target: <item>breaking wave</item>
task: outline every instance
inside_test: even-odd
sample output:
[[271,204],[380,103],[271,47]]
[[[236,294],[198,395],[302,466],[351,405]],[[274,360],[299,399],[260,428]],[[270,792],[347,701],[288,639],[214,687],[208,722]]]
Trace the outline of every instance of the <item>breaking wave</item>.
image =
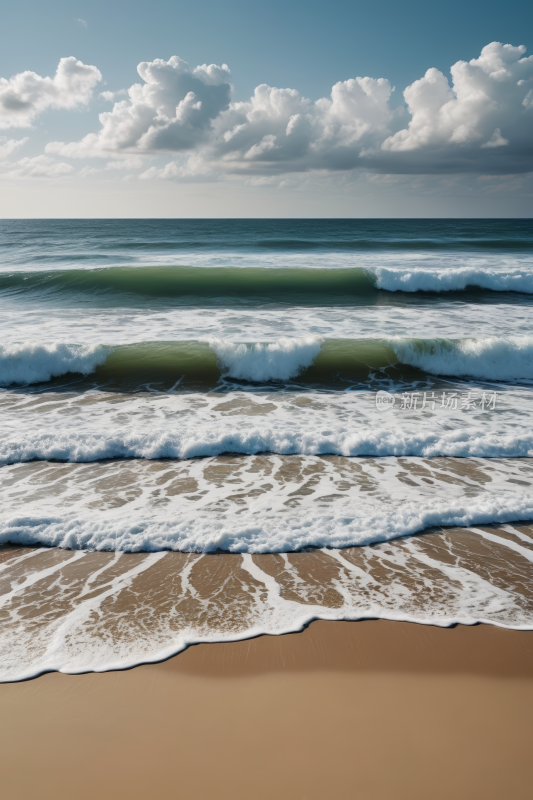
[[93,372],[99,366],[103,365],[113,349],[102,345],[85,345],[60,343],[44,344],[33,342],[0,345],[0,386],[7,386],[15,384],[33,384],[48,381],[55,377],[70,373],[80,373],[85,375]]
[[0,386],[37,384],[72,373],[89,376],[93,386],[138,386],[158,382],[163,389],[175,386],[185,389],[195,386],[212,389],[226,379],[259,384],[293,381],[309,386],[332,385],[336,382],[363,382],[378,375],[409,380],[420,379],[421,374],[473,378],[489,381],[533,381],[533,336],[514,336],[479,339],[416,339],[404,338],[382,339],[328,340],[312,335],[298,338],[283,337],[269,343],[237,343],[219,339],[203,341],[151,342],[119,346],[91,345],[56,343],[47,345],[33,342],[0,346]]
[[309,336],[300,338],[283,337],[272,343],[256,344],[234,343],[218,339],[211,339],[207,341],[216,354],[222,373],[232,378],[253,382],[288,380],[296,376],[311,365],[320,351],[323,340],[321,336]]
[[481,339],[452,340],[448,339],[406,340],[407,339],[391,340],[391,345],[400,362],[433,374],[459,377],[464,376],[487,380],[511,381],[533,379],[533,336],[510,336]]
[[453,292],[462,291],[472,287],[479,289],[502,292],[515,292],[529,294],[533,294],[533,271],[525,269],[498,270],[494,269],[467,267],[448,269],[432,270],[419,268],[411,269],[397,269],[381,267],[375,269],[376,287],[388,291],[415,292]]

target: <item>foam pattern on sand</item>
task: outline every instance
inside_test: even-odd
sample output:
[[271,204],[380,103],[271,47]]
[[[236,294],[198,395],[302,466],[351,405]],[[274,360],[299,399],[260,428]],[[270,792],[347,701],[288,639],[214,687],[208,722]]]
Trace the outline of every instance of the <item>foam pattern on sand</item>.
[[313,619],[340,620],[374,618],[408,621],[443,626],[483,622],[516,629],[532,629],[533,591],[531,561],[533,542],[532,525],[507,525],[438,530],[424,535],[366,547],[283,554],[210,556],[168,552],[130,554],[59,550],[43,548],[0,551],[0,680],[22,680],[53,669],[69,673],[121,669],[166,658],[194,643],[241,640],[262,634],[281,634],[300,630]]
[[[433,526],[468,525],[533,518],[533,501],[529,490],[533,472],[532,461],[484,463],[480,458],[464,462],[453,459],[363,459],[263,456],[253,458],[232,456],[180,462],[143,462],[57,465],[51,464],[21,464],[4,468],[0,485],[5,501],[0,520],[0,543],[38,544],[73,549],[136,551],[178,550],[188,552],[285,552],[311,547],[344,547],[386,541]],[[57,505],[58,489],[61,495],[61,511]]]

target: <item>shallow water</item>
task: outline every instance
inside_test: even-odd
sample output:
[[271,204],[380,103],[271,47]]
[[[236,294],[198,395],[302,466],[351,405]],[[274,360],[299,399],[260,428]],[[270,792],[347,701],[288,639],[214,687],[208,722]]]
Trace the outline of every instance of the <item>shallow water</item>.
[[164,657],[193,642],[296,630],[313,617],[341,619],[375,616],[441,624],[482,620],[515,628],[530,627],[531,529],[525,520],[533,519],[531,403],[533,384],[533,223],[527,220],[262,220],[130,220],[44,221],[0,222],[0,542],[27,549],[2,551],[4,679],[26,677],[47,669],[104,669]]
[[52,669],[66,672],[117,669],[166,658],[194,642],[238,640],[263,633],[276,634],[299,630],[315,617],[329,620],[379,618],[442,625],[482,622],[518,629],[533,628],[533,528],[527,524],[429,530],[423,535],[365,547],[282,554],[207,555],[160,551],[149,554],[88,552],[40,548],[0,549],[0,633],[1,649],[0,680],[21,680]]

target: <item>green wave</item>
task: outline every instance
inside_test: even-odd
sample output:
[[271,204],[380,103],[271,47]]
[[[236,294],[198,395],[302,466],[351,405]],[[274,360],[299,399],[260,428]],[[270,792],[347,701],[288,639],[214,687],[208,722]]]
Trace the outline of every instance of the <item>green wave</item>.
[[355,297],[376,292],[374,277],[362,269],[251,268],[171,266],[173,267],[153,267],[116,267],[97,269],[83,269],[34,272],[0,273],[0,291],[15,294],[82,295],[86,297],[92,295],[119,294],[158,298],[190,298],[256,297],[264,300],[282,301],[295,300],[300,302],[311,299],[323,300],[329,298],[337,300],[347,296]]
[[[115,347],[102,366],[86,376],[71,374],[53,379],[47,385],[53,388],[75,384],[77,390],[95,387],[108,390],[134,391],[146,388],[167,391],[173,387],[188,391],[209,391],[229,385],[248,385],[254,382],[231,378],[227,367],[207,342],[183,341],[179,342],[149,342]],[[363,384],[373,377],[388,377],[394,380],[412,381],[422,377],[423,373],[413,366],[400,364],[391,346],[385,340],[326,340],[311,364],[289,380],[268,380],[260,384],[269,387],[293,386],[329,388],[346,388],[353,384]]]

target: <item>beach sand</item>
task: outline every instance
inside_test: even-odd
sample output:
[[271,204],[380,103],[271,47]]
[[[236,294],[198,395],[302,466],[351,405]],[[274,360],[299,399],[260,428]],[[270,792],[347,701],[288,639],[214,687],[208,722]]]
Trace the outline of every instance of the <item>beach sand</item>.
[[533,708],[533,632],[505,630],[485,625],[444,628],[398,622],[372,620],[363,622],[316,621],[301,633],[253,638],[241,642],[197,645],[166,661],[120,672],[74,675],[50,673],[30,681],[0,685],[0,755],[2,796],[10,800],[80,798],[258,798],[357,798],[362,800],[530,798],[533,769],[530,748]]
[[[77,674],[48,673],[31,680],[0,684],[0,785],[2,800],[67,800],[174,798],[197,800],[337,799],[376,800],[530,800],[533,775],[530,747],[533,715],[533,631],[505,629],[488,624],[447,628],[399,621],[405,619],[441,623],[479,619],[517,628],[530,626],[533,607],[533,526],[527,521],[466,528],[432,528],[414,536],[362,547],[277,554],[117,553],[6,545],[0,548],[0,642],[3,681],[55,670],[103,669],[161,658],[192,641],[201,641],[170,659],[125,670]],[[187,475],[168,477],[167,470],[192,468],[190,464],[127,462],[99,465],[31,464],[3,471],[3,481],[17,503],[60,493],[65,507],[79,495],[98,507],[129,502],[127,492],[142,484],[148,473],[168,478],[168,493],[192,489]],[[394,479],[418,492],[420,481],[463,487],[465,498],[475,497],[499,470],[504,480],[520,484],[530,471],[530,462],[399,459]],[[258,477],[250,490],[242,480],[243,459],[219,459],[202,466],[201,479],[236,504],[261,485],[269,460],[257,456]],[[328,456],[311,466],[331,472],[339,492],[354,486],[370,492],[367,475],[357,472],[358,463]],[[288,500],[295,503],[316,474],[298,458],[286,457],[278,471],[277,485],[294,478]],[[323,617],[298,633],[253,637],[255,631],[297,630],[315,617]]]

